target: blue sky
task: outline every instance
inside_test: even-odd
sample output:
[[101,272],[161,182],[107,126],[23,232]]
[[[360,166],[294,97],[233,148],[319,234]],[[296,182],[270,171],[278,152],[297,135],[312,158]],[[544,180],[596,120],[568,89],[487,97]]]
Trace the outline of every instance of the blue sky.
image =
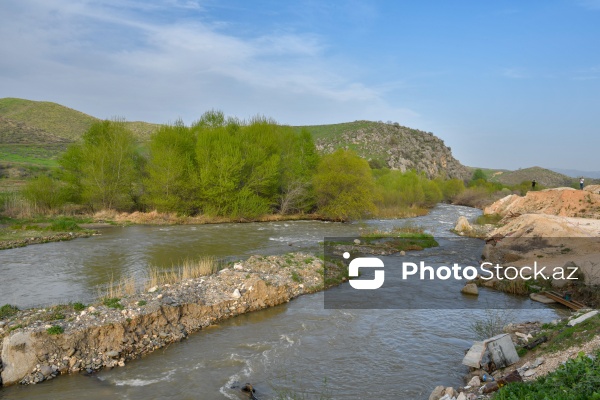
[[190,124],[208,109],[219,109],[232,116],[247,118],[257,114],[269,116],[283,124],[304,125],[366,120],[392,121],[438,135],[464,165],[514,169],[534,165],[585,170],[600,170],[600,0],[488,1],[368,1],[196,0],[2,0],[0,4],[0,97],[16,97],[57,102],[100,118],[118,117],[161,123],[182,119]]

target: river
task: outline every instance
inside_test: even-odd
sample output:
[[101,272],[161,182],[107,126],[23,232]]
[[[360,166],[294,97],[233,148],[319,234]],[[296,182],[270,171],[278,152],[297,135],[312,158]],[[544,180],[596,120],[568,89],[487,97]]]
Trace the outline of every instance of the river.
[[[88,376],[67,376],[35,386],[0,389],[2,399],[107,399],[240,399],[240,390],[230,388],[238,383],[250,382],[256,387],[258,399],[426,399],[436,385],[459,386],[467,369],[459,364],[475,337],[469,328],[472,319],[487,316],[489,311],[471,308],[474,301],[466,296],[457,295],[440,309],[428,303],[429,309],[325,309],[323,292],[301,297],[287,304],[234,318],[190,336],[187,340],[170,346],[120,368]],[[324,236],[351,236],[363,229],[382,228],[411,224],[420,225],[440,239],[441,246],[431,257],[442,254],[452,245],[452,236],[449,232],[460,214],[473,220],[481,211],[466,207],[439,205],[428,215],[407,220],[366,221],[350,224],[315,222],[290,222],[189,226],[148,226],[114,227],[103,230],[101,236],[0,251],[0,304],[9,303],[21,306],[63,303],[70,300],[90,300],[96,296],[96,287],[123,276],[144,274],[149,265],[168,268],[186,258],[194,258],[208,254],[229,259],[246,257],[253,254],[271,254],[301,250],[315,250]],[[509,303],[515,320],[550,320],[557,317],[558,311],[533,305],[529,300],[483,290],[489,301]],[[473,261],[479,258],[480,247],[475,246],[470,250]]]

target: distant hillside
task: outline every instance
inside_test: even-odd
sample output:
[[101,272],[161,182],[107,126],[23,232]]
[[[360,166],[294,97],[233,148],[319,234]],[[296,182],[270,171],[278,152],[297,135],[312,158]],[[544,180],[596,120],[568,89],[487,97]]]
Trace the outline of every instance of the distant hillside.
[[318,150],[323,153],[330,153],[339,148],[352,149],[365,158],[374,166],[383,166],[404,171],[412,169],[424,172],[430,177],[442,175],[452,178],[468,179],[471,175],[468,169],[452,156],[450,148],[444,145],[443,141],[431,133],[409,128],[396,124],[366,121],[356,121],[350,123],[297,127],[297,129],[306,128],[312,133]]
[[[5,140],[10,139],[16,141],[7,143],[19,143],[28,142],[27,138],[33,131],[42,136],[55,137],[69,141],[76,141],[98,119],[78,111],[55,103],[12,98],[1,98],[0,103],[0,117],[11,121],[9,128],[6,123],[0,126],[0,136]],[[129,128],[142,140],[146,139],[159,125],[142,122],[128,122]]]
[[530,182],[535,179],[540,184],[546,187],[558,187],[563,186],[570,187],[577,183],[576,179],[567,176],[541,167],[531,167],[512,171],[497,173],[493,176],[489,178],[490,181],[497,182],[508,185],[515,185],[525,181]]
[[571,177],[576,178],[583,177],[600,179],[600,171],[585,171],[570,169],[550,168],[551,170]]

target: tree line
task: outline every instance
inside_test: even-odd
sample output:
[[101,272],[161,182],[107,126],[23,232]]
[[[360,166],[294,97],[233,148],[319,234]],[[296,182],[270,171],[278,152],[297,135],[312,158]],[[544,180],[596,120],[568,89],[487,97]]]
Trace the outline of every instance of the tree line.
[[464,189],[463,181],[442,179],[430,180],[415,171],[403,172],[386,169],[371,170],[369,163],[351,151],[341,149],[322,157],[318,155],[310,132],[304,128],[300,132],[259,115],[246,122],[226,116],[220,111],[205,112],[198,121],[189,126],[180,121],[159,128],[145,145],[138,144],[132,132],[119,120],[96,122],[84,134],[81,141],[71,145],[59,160],[60,167],[51,177],[40,176],[28,182],[21,194],[42,209],[53,210],[67,203],[85,205],[93,211],[108,209],[123,211],[146,211],[173,212],[184,215],[226,216],[236,219],[249,219],[272,213],[287,214],[316,212],[328,218],[342,220],[376,216],[380,210],[392,207],[429,207],[441,201],[449,199]]

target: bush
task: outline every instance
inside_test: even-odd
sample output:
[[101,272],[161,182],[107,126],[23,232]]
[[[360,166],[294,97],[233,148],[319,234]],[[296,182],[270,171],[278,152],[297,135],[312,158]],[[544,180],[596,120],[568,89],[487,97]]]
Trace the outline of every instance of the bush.
[[48,229],[54,231],[76,231],[81,230],[81,229],[78,224],[74,221],[70,219],[64,218],[58,218],[52,222]]
[[22,196],[36,206],[41,211],[46,212],[55,210],[66,203],[67,195],[64,186],[61,182],[44,175],[42,175],[28,181],[22,191]]
[[313,179],[319,212],[327,217],[338,220],[344,220],[360,218],[373,214],[376,210],[374,202],[375,183],[368,162],[352,151],[339,149],[334,153],[324,156],[318,166],[317,171]]

